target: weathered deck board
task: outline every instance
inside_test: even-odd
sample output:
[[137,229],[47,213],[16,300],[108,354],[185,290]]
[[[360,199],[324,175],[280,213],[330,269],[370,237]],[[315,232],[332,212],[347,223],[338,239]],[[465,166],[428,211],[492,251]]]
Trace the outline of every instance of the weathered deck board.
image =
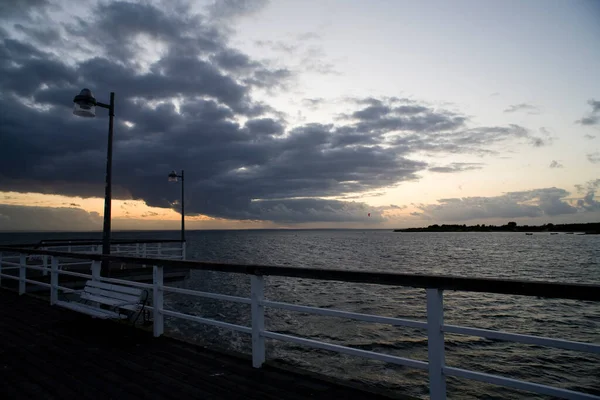
[[325,380],[268,366],[262,369],[254,369],[248,360],[208,350],[169,338],[154,338],[147,332],[109,321],[98,320],[57,307],[52,307],[45,301],[29,296],[19,296],[14,292],[0,289],[0,392],[3,398],[86,399],[146,399],[150,398],[173,399],[197,398],[208,399],[322,399],[386,399],[390,398]]

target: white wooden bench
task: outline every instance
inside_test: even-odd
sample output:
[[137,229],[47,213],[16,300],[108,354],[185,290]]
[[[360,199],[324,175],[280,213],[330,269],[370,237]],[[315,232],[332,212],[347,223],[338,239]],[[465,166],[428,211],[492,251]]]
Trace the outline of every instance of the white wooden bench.
[[88,280],[83,290],[76,292],[80,294],[80,298],[75,301],[59,301],[54,304],[78,312],[84,313],[96,318],[107,319],[128,319],[142,312],[147,300],[148,292],[143,289],[120,285],[106,283],[93,280]]

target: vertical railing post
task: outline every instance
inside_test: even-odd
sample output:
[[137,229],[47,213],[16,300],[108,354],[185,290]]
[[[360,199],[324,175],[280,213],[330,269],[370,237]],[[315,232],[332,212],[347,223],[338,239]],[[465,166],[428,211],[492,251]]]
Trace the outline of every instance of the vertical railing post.
[[97,281],[95,280],[99,280],[101,276],[101,261],[92,261],[91,269],[92,275],[92,280]]
[[[143,243],[142,246],[142,257],[145,258],[146,258],[147,254],[147,243]],[[146,264],[141,265],[145,268],[146,266]]]
[[181,258],[182,260],[186,260],[186,241],[182,241],[181,244],[182,248],[181,249]]
[[157,254],[158,258],[162,257],[162,243],[158,243],[157,246]]
[[26,259],[26,255],[22,253],[20,255],[19,280],[19,295],[25,294],[26,290]]
[[153,268],[153,315],[154,321],[153,326],[154,336],[157,337],[161,336],[164,332],[163,298],[163,267],[156,265]]
[[135,257],[140,257],[140,248],[139,243],[136,243],[135,246],[136,247],[135,250]]
[[264,307],[262,304],[264,297],[264,277],[260,275],[251,275],[251,304],[252,326],[252,352],[253,368],[260,368],[265,360],[265,340],[262,334],[263,334],[265,328],[264,319]]
[[43,272],[43,276],[47,276],[48,274],[48,257],[47,255],[43,255],[42,258],[44,271]]
[[58,260],[55,256],[51,256],[51,287],[50,300],[52,306],[58,301]]
[[427,298],[427,315],[428,347],[429,379],[430,399],[435,400],[446,400],[446,383],[443,371],[445,364],[445,349],[443,328],[443,291],[436,288],[426,288]]

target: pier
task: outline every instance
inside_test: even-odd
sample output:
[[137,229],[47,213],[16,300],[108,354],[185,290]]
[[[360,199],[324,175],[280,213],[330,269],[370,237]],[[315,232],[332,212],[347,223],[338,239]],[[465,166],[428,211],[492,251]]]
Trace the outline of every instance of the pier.
[[50,306],[47,301],[29,296],[20,296],[12,291],[0,289],[0,393],[10,399],[30,399],[34,398],[55,399],[144,399],[155,398],[179,400],[188,398],[213,399],[374,399],[407,398],[383,396],[351,385],[267,366],[260,369],[252,368],[250,359],[216,352],[167,337],[154,338],[151,333],[114,322],[94,319],[78,313]]
[[[448,377],[479,381],[559,398],[574,399],[600,399],[599,394],[569,388],[519,380],[512,377],[454,367],[445,363],[445,334],[457,334],[600,355],[600,344],[576,341],[565,338],[545,337],[471,327],[465,324],[453,325],[444,322],[444,291],[453,291],[528,296],[579,301],[581,307],[596,305],[600,298],[600,284],[576,284],[374,272],[251,265],[235,265],[152,257],[108,256],[90,252],[65,251],[0,246],[0,276],[3,287],[6,279],[18,282],[16,292],[1,290],[1,310],[2,391],[24,397],[39,397],[39,393],[51,393],[54,398],[74,397],[76,393],[105,398],[122,398],[124,392],[133,397],[190,398],[329,398],[405,398],[402,393],[376,393],[368,388],[306,375],[272,366],[266,358],[266,338],[422,370],[428,374],[429,398],[439,400],[447,398],[446,381]],[[426,317],[421,320],[364,314],[269,300],[265,295],[265,276],[418,288],[426,292]],[[421,360],[391,355],[269,330],[265,323],[265,308],[272,308],[421,330],[427,341],[427,360]],[[113,289],[129,295],[141,290],[151,294],[151,301],[143,306],[151,313],[152,333],[123,322],[98,320],[63,307],[67,294],[73,303],[83,293],[61,285],[60,277],[77,276],[97,285],[114,285]],[[237,357],[200,348],[165,336],[165,317],[177,318],[241,332],[251,337],[251,357]],[[174,268],[240,274],[250,279],[251,295],[247,297],[211,293],[166,285],[164,278],[165,272]],[[249,305],[251,316],[249,327],[165,308],[163,301],[165,293],[175,293]],[[132,265],[152,265],[152,283],[108,277],[101,269],[102,261]],[[30,284],[49,288],[49,299],[32,298],[26,292]],[[50,284],[27,278],[30,270],[50,274]],[[73,259],[80,265],[87,263],[88,273],[70,271],[66,268]],[[46,263],[33,265],[31,256],[46,258]],[[109,312],[98,306],[97,313]],[[84,311],[94,306],[86,305]],[[103,297],[105,302],[114,301]]]

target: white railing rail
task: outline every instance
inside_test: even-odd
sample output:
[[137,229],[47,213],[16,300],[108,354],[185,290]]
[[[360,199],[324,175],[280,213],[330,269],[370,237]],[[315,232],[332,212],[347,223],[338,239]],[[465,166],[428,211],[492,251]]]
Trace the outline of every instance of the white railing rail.
[[[445,362],[445,333],[460,334],[558,348],[600,355],[600,344],[573,341],[444,324],[443,289],[460,290],[457,281],[466,281],[464,290],[497,293],[531,295],[537,290],[539,294],[550,293],[554,283],[495,280],[482,280],[491,289],[483,290],[473,286],[477,279],[408,275],[402,275],[410,278],[405,286],[426,288],[427,321],[421,321],[388,317],[286,303],[266,300],[264,296],[266,275],[301,277],[311,271],[323,278],[309,277],[309,279],[317,279],[358,282],[357,273],[352,271],[335,271],[294,268],[241,266],[192,262],[179,262],[188,267],[194,265],[199,269],[250,274],[251,294],[249,298],[168,286],[164,284],[164,268],[173,266],[176,262],[157,259],[148,260],[138,259],[138,263],[153,262],[153,283],[149,284],[100,276],[100,258],[119,258],[79,254],[72,256],[79,259],[92,258],[86,261],[90,266],[92,274],[61,270],[66,264],[59,262],[60,257],[44,254],[50,261],[42,266],[27,265],[27,255],[37,251],[14,252],[0,250],[0,285],[2,278],[18,280],[19,295],[26,292],[26,283],[50,287],[50,301],[52,305],[57,301],[59,291],[70,292],[75,291],[59,285],[59,275],[69,275],[147,289],[152,291],[152,305],[145,308],[153,312],[153,334],[158,337],[164,334],[164,316],[187,320],[249,334],[252,340],[252,364],[259,369],[265,361],[265,339],[272,339],[390,363],[428,371],[429,375],[430,398],[436,400],[446,399],[446,376],[454,376],[566,399],[600,399],[600,396],[522,380],[447,366]],[[265,311],[266,307],[370,322],[421,329],[428,337],[428,360],[424,361],[390,355],[269,331],[265,327]],[[164,309],[164,294],[169,292],[251,305],[251,326],[240,325]],[[573,285],[563,284],[564,288],[572,288],[564,295],[550,294],[546,297],[600,301],[600,285]],[[28,279],[25,272],[29,269],[51,272],[51,284]],[[377,273],[373,273],[363,282],[402,286],[402,284],[377,282]],[[3,273],[6,268],[19,268],[18,276]],[[492,289],[489,285],[493,281],[504,287]],[[402,274],[378,274],[400,278]],[[447,282],[435,287],[430,287],[436,282]],[[341,278],[348,274],[347,281]],[[429,285],[421,282],[434,282]]]
[[[142,257],[181,260],[186,260],[186,243],[179,241],[157,241],[141,242],[137,241],[135,242],[111,243],[111,255],[134,257]],[[65,242],[43,244],[35,247],[35,249],[59,252],[91,254],[102,254],[102,244],[97,241],[92,242],[78,241],[63,241]],[[42,255],[32,254],[28,256],[28,260],[43,259]],[[15,246],[19,248],[24,246]]]

